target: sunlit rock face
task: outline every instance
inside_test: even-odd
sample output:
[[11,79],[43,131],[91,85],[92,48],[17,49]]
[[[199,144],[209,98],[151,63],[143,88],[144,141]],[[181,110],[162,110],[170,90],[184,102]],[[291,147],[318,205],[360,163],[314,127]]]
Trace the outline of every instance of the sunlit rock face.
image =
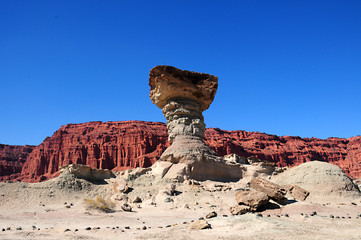
[[201,180],[205,180],[209,179],[216,180],[238,180],[241,176],[241,171],[239,167],[230,166],[222,159],[208,146],[203,142],[205,127],[204,118],[202,114],[204,110],[208,109],[213,100],[217,90],[218,84],[218,78],[209,74],[181,70],[171,66],[156,66],[150,72],[149,84],[151,88],[150,91],[150,97],[153,103],[163,110],[162,111],[167,121],[167,126],[169,137],[171,144],[162,155],[159,160],[170,162],[174,164],[184,164],[185,168],[184,172],[185,176]]

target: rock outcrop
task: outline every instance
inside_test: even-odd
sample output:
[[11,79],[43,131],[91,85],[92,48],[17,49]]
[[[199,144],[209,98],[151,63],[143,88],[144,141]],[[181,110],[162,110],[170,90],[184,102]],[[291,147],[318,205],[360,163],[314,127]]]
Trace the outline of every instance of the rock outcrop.
[[309,196],[307,197],[306,201],[322,203],[329,202],[342,202],[346,199],[355,200],[361,199],[361,193],[357,185],[347,176],[343,172],[341,168],[329,163],[318,161],[311,161],[289,169],[281,174],[272,177],[272,181],[280,185],[296,185],[309,192]]
[[81,124],[70,124],[63,126],[50,137],[46,138],[28,157],[24,165],[19,179],[29,182],[35,182],[54,177],[54,173],[58,172],[60,166],[72,164],[79,164],[88,165],[93,168],[120,170],[125,170],[129,168],[142,167],[149,167],[156,161],[168,145],[165,125],[161,123],[155,123],[135,121],[125,121],[123,122],[92,122]]
[[[159,161],[170,162],[174,164],[170,169],[171,173],[174,167],[186,178],[190,178],[198,180],[237,181],[242,177],[242,171],[239,163],[230,164],[219,156],[207,145],[203,142],[205,127],[204,118],[202,114],[204,110],[208,109],[213,100],[217,90],[218,84],[218,78],[212,75],[182,70],[176,68],[171,66],[156,66],[150,72],[149,84],[151,88],[150,91],[150,97],[153,103],[163,110],[162,111],[167,121],[167,126],[169,137],[171,144],[161,156]],[[176,173],[178,179],[179,174]]]
[[10,180],[15,178],[19,176],[21,172],[21,170],[28,156],[32,151],[35,146],[30,146],[28,145],[24,146],[12,145],[8,145],[0,144],[0,181],[5,180]]
[[[51,136],[47,138],[38,146],[16,146],[0,145],[0,154],[1,158],[0,175],[1,180],[10,179],[9,175],[15,173],[12,178],[19,176],[21,167],[26,158],[26,162],[19,179],[24,181],[35,182],[51,178],[58,171],[61,166],[73,163],[87,164],[93,167],[118,170],[139,167],[149,167],[157,160],[169,145],[166,125],[162,123],[135,121],[125,121],[123,122],[93,122],[64,125]],[[353,137],[348,139],[338,138],[319,139],[315,138],[305,138],[285,136],[281,137],[258,132],[236,131],[228,131],[215,128],[208,128],[205,132],[205,143],[211,147],[219,156],[223,156],[234,153],[245,158],[254,156],[264,161],[275,163],[278,167],[293,166],[315,160],[322,160],[337,165],[349,176],[354,179],[361,178],[361,136]]]

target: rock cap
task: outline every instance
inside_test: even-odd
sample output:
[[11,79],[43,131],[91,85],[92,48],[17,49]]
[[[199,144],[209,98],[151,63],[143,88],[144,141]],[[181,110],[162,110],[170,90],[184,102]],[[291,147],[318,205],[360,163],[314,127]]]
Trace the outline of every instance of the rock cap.
[[202,111],[208,109],[213,100],[217,90],[218,84],[218,77],[208,74],[184,70],[181,70],[172,66],[160,65],[151,69],[150,73],[149,84],[151,88],[150,93],[150,97],[153,103],[157,105],[159,108],[163,108],[170,99],[185,98],[193,100],[202,104]]

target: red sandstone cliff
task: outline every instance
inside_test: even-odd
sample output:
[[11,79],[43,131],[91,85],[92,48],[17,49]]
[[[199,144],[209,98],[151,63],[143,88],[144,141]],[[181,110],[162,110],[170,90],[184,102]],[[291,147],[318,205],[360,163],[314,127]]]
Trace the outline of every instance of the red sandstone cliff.
[[[55,176],[60,166],[72,163],[86,164],[93,167],[120,170],[130,168],[151,166],[168,146],[166,125],[162,123],[135,121],[125,121],[123,122],[92,122],[80,124],[70,124],[63,126],[55,132],[53,136],[47,138],[29,154],[21,172],[20,180],[32,182],[41,181]],[[346,139],[336,138],[323,139],[292,137],[288,136],[280,137],[257,132],[235,131],[228,131],[210,128],[205,131],[206,143],[211,147],[221,156],[226,154],[235,153],[243,157],[256,156],[263,160],[275,162],[279,166],[291,166],[300,164],[307,161],[316,160],[323,160],[340,166],[351,178],[361,178],[361,136]]]
[[9,179],[13,179],[19,176],[21,172],[23,165],[25,162],[27,157],[32,151],[35,146],[31,146],[27,145],[26,146],[8,145],[0,144],[0,181]]
[[28,158],[22,170],[20,180],[31,182],[42,180],[53,177],[58,170],[60,166],[75,163],[88,165],[95,168],[122,170],[129,168],[142,167],[149,167],[156,161],[169,144],[167,141],[167,132],[165,124],[139,121],[126,121],[122,122],[92,122],[80,124],[70,124],[63,126],[55,132],[53,136],[45,139],[33,152]]

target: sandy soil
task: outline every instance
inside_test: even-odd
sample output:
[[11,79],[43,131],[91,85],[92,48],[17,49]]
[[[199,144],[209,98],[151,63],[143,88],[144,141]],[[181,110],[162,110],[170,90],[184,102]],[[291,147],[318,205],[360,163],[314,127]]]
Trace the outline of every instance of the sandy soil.
[[[84,180],[62,175],[57,178],[41,183],[0,183],[0,239],[175,239],[361,239],[361,199],[352,202],[320,204],[290,201],[287,205],[282,206],[274,205],[274,209],[264,210],[261,214],[253,213],[237,216],[232,216],[228,209],[235,205],[235,189],[243,187],[236,184],[226,184],[222,187],[216,187],[214,182],[207,182],[200,185],[190,185],[182,183],[175,183],[177,187],[177,196],[168,196],[161,193],[167,184],[174,183],[172,180],[156,179],[150,176],[143,176],[127,181],[131,190],[127,195],[131,200],[137,196],[143,199],[142,203],[130,203],[133,209],[132,213],[122,211],[119,202],[114,213],[106,213],[87,209],[84,203],[84,198],[94,198],[98,195],[108,198],[113,194],[111,185],[108,181],[101,184],[93,184]],[[217,212],[217,217],[206,219],[212,228],[203,230],[190,230],[189,225],[213,211]]]

